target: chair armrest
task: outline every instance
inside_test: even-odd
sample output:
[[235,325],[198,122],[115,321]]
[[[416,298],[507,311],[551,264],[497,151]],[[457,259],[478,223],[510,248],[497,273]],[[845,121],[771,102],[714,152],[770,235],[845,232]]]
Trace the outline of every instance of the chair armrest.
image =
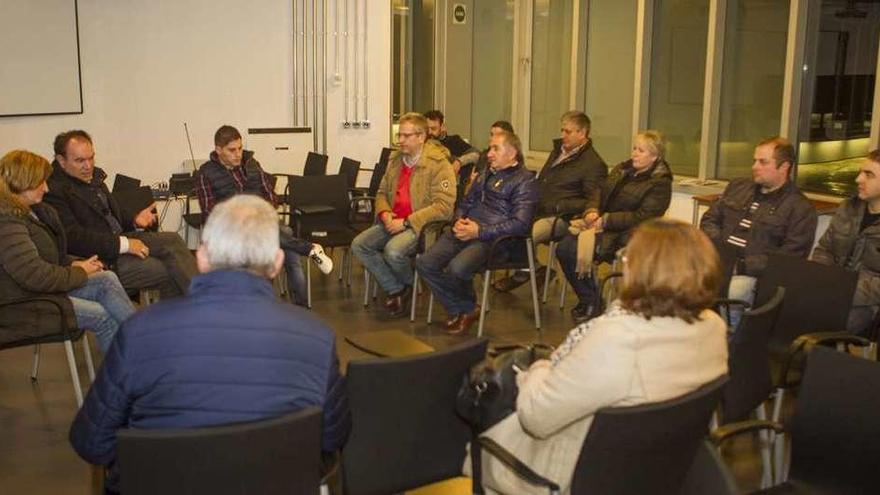
[[31,297],[19,298],[2,302],[0,302],[0,308],[11,306],[27,304],[37,302],[43,302],[48,303],[56,307],[62,317],[60,318],[61,332],[67,334],[72,332],[71,328],[68,326],[66,318],[64,318],[65,313],[64,308],[58,300],[49,297],[39,296],[33,296]]
[[728,439],[745,433],[766,430],[772,430],[778,434],[784,433],[784,427],[781,423],[765,420],[747,420],[728,424],[721,426],[710,432],[709,437],[712,442],[717,446]]
[[293,208],[294,215],[300,216],[304,216],[318,214],[332,213],[336,211],[334,207],[327,205],[301,205]]
[[616,278],[621,278],[624,274],[621,272],[613,272],[608,274],[605,278],[603,278],[600,284],[599,290],[599,294],[605,294],[605,287],[609,280]]
[[806,354],[814,347],[818,345],[839,344],[851,344],[862,347],[872,344],[869,340],[862,337],[856,336],[844,331],[837,331],[835,332],[817,332],[805,334],[798,337],[791,343],[784,362],[780,369],[778,383],[781,388],[789,388],[798,384],[797,383],[788,381],[788,374],[794,363],[796,358],[802,353]]
[[418,236],[416,252],[419,253],[424,253],[426,246],[425,247],[427,234],[437,231],[438,236],[447,227],[452,225],[451,221],[443,220],[435,220],[429,222],[423,226]]
[[478,438],[478,442],[483,451],[491,454],[503,464],[513,471],[518,476],[529,483],[547,488],[551,495],[557,495],[561,492],[559,485],[539,475],[496,442],[489,438],[484,436]]

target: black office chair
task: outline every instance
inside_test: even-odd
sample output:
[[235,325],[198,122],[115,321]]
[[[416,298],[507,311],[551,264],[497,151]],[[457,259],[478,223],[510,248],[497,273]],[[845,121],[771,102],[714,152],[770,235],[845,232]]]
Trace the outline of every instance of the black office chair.
[[[298,237],[309,242],[321,244],[324,248],[348,247],[359,231],[354,228],[351,215],[358,202],[367,200],[363,198],[350,198],[347,191],[347,176],[337,175],[291,176],[290,185],[289,208],[291,226]],[[350,285],[351,261],[351,253],[346,249],[341,266]],[[307,265],[308,306],[311,307],[311,265]]]
[[360,162],[343,156],[338,173],[347,177],[348,184],[347,184],[350,191],[354,190],[356,187],[357,180],[360,169]]
[[[69,297],[46,295],[0,302],[0,350],[34,345],[34,359],[31,372],[31,381],[37,382],[40,360],[40,348],[41,344],[63,343],[65,350],[78,407],[83,404],[83,394],[72,343],[81,339],[90,380],[94,380],[95,372],[87,337],[83,329],[77,328],[75,314]],[[56,327],[58,331],[47,333],[41,329]]]
[[213,495],[234,494],[317,494],[319,489],[321,462],[321,410],[315,406],[283,416],[256,422],[202,428],[161,430],[123,429],[117,431],[118,447],[118,463],[122,493],[127,495],[150,494],[209,494]]
[[[768,494],[814,494],[818,493],[865,494],[878,492],[877,461],[880,457],[880,422],[876,421],[880,406],[880,364],[820,346],[810,349],[795,412],[788,429],[791,439],[791,459],[788,477],[777,476],[778,485],[755,493]],[[711,435],[716,444],[744,432],[767,429],[780,433],[787,431],[780,423],[766,421],[751,421],[726,426]],[[777,465],[782,465],[784,442],[777,442]]]
[[845,331],[848,315],[859,274],[834,266],[824,265],[799,258],[781,255],[770,255],[767,267],[758,280],[754,305],[763,305],[773,297],[777,287],[785,287],[786,299],[768,342],[774,376],[775,395],[772,419],[779,422],[785,391],[797,386],[799,379],[798,373],[806,344],[830,343],[843,345],[852,344],[867,347],[870,343]]
[[329,156],[313,152],[308,152],[304,167],[303,176],[326,175]]
[[464,377],[471,367],[485,357],[488,343],[485,339],[468,341],[445,350],[403,358],[378,358],[350,362],[347,373],[347,385],[353,428],[342,454],[343,489],[346,495],[388,494],[400,492],[461,475],[466,443],[470,440],[471,429],[455,412],[456,395]]
[[[772,332],[783,306],[785,295],[785,288],[778,287],[773,297],[762,306],[750,309],[744,312],[737,328],[731,337],[728,358],[729,382],[723,391],[718,424],[722,425],[747,419],[753,414],[760,420],[767,420],[765,404],[773,390],[768,343],[769,336]],[[763,431],[760,436],[760,445],[763,470],[762,486],[767,487],[772,484],[773,472],[771,453],[772,436]]]
[[[603,409],[597,412],[580,452],[571,487],[571,494],[640,494],[653,493],[674,494],[681,490],[700,445],[708,430],[709,421],[728,377],[722,376],[695,391],[678,398],[658,403],[639,406]],[[487,437],[480,437],[479,441],[484,453],[491,454],[522,477],[531,480],[535,485],[547,488],[550,493],[560,493],[558,484],[542,477],[523,464],[514,462],[515,458],[501,446]]]

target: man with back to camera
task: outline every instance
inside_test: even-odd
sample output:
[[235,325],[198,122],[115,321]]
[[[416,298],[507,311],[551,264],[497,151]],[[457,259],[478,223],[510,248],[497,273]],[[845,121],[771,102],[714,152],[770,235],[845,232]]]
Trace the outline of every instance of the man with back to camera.
[[399,152],[392,156],[376,195],[376,223],[358,235],[352,242],[351,250],[375,278],[386,294],[385,308],[390,316],[395,317],[405,313],[413,282],[413,270],[410,257],[415,251],[420,231],[429,221],[448,220],[451,215],[456,195],[456,180],[445,149],[435,142],[427,140],[427,122],[421,114],[408,113],[401,116],[397,135]]
[[44,200],[57,210],[67,235],[69,255],[88,257],[96,253],[104,264],[113,268],[124,288],[129,291],[158,287],[163,298],[171,297],[185,293],[192,277],[197,273],[194,259],[183,240],[176,232],[149,232],[157,223],[154,203],[129,218],[124,214],[104,183],[107,176],[103,170],[95,166],[95,152],[91,136],[83,130],[73,130],[57,135],[53,144],[55,155],[52,173],[48,180],[49,191]]
[[74,450],[90,464],[110,466],[107,486],[117,489],[116,460],[116,431],[120,428],[157,429],[202,427],[256,421],[279,416],[310,406],[322,407],[322,451],[332,452],[342,448],[351,426],[344,379],[340,374],[333,331],[317,317],[299,307],[277,301],[270,281],[282,268],[284,253],[280,250],[277,212],[267,201],[252,195],[238,195],[216,206],[205,224],[197,255],[199,271],[187,296],[152,305],[123,323],[86,398],[71,427],[69,437]]
[[[241,133],[234,127],[224,124],[214,134],[215,149],[210,155],[210,159],[199,167],[197,193],[202,213],[206,218],[217,203],[238,194],[253,194],[261,197],[276,207],[279,202],[274,192],[275,178],[263,170],[251,151],[243,149]],[[287,277],[289,291],[295,304],[303,306],[307,305],[307,281],[300,262],[300,256],[308,256],[324,274],[331,273],[333,265],[332,260],[324,253],[322,246],[304,241],[294,237],[292,229],[288,225],[279,224],[281,248],[285,254],[285,270]]]
[[[553,142],[553,149],[537,177],[539,190],[538,219],[532,227],[533,240],[536,244],[549,242],[552,238],[562,236],[568,232],[569,222],[561,219],[554,224],[554,218],[558,215],[566,216],[579,214],[589,205],[599,205],[603,185],[608,174],[608,167],[596,150],[590,137],[591,121],[585,113],[574,109],[563,114],[560,119],[560,137]],[[515,289],[529,280],[529,272],[517,271],[513,275],[495,282],[492,288],[504,292]],[[545,279],[544,266],[538,266],[535,274],[541,288]]]
[[453,229],[444,232],[427,252],[416,260],[417,269],[450,316],[446,323],[447,332],[454,335],[465,333],[478,318],[480,312],[473,286],[473,277],[486,261],[493,240],[506,235],[523,235],[529,232],[538,200],[538,191],[533,174],[516,160],[521,154],[521,145],[518,137],[511,133],[503,132],[491,139],[488,169],[478,177],[468,193],[456,208]]
[[[437,109],[426,112],[424,115],[427,120],[427,125],[428,137],[436,140],[449,150],[452,157],[451,162],[457,178],[462,166],[477,162],[480,152],[464,140],[460,135],[454,134],[448,134],[445,122],[445,115]],[[463,183],[460,179],[458,183]]]
[[862,163],[856,181],[858,188],[856,195],[842,202],[836,211],[827,229],[814,250],[811,259],[820,263],[840,266],[846,269],[858,272],[858,280],[851,310],[848,317],[847,330],[860,335],[868,335],[872,329],[880,301],[880,149],[875,149],[869,153]]
[[[806,197],[790,179],[791,171],[795,164],[794,146],[787,140],[777,136],[762,141],[755,147],[751,178],[741,178],[732,180],[721,195],[704,214],[699,226],[716,245],[726,244],[735,250],[737,258],[733,276],[728,291],[728,297],[752,303],[754,299],[756,280],[766,267],[769,254],[776,253],[806,258],[809,254],[814,240],[817,223],[817,212]],[[732,322],[738,321],[738,317],[733,317]]]

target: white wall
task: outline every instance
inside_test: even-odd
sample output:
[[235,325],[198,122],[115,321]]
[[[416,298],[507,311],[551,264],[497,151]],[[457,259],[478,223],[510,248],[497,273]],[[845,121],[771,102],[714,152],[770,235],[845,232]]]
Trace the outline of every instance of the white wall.
[[[280,127],[293,125],[292,96],[292,2],[288,0],[263,0],[259,2],[220,0],[139,1],[135,0],[79,0],[79,13],[84,111],[83,115],[0,118],[0,154],[21,147],[51,157],[51,141],[57,133],[74,127],[89,130],[95,141],[98,165],[105,168],[112,177],[115,171],[139,177],[149,183],[167,179],[189,155],[182,122],[188,122],[196,159],[206,157],[213,147],[213,132],[224,122],[236,126],[245,134],[247,127]],[[328,151],[331,157],[330,170],[335,170],[343,153],[371,165],[389,136],[390,3],[370,1],[369,11],[369,52],[370,130],[342,131],[341,126],[342,87],[328,87]],[[332,68],[332,44],[328,65]]]

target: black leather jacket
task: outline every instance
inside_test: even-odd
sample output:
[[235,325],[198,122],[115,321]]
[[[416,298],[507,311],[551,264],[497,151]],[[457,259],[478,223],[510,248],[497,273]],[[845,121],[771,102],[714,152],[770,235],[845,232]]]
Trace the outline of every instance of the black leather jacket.
[[[768,254],[777,253],[806,258],[809,254],[813,244],[817,223],[817,213],[815,208],[790,180],[771,199],[762,202],[759,208],[752,216],[752,224],[747,244],[740,256],[744,261],[744,270],[740,274],[759,276],[766,266]],[[717,244],[723,243],[736,228],[747,212],[759,187],[750,179],[742,178],[731,181],[719,199],[713,203],[701,219],[700,228]]]
[[554,147],[537,178],[539,193],[538,216],[577,213],[589,208],[598,208],[602,187],[608,173],[608,167],[592,145],[592,140],[588,141],[580,150],[557,165],[552,166],[561,153],[561,140],[555,139]]

